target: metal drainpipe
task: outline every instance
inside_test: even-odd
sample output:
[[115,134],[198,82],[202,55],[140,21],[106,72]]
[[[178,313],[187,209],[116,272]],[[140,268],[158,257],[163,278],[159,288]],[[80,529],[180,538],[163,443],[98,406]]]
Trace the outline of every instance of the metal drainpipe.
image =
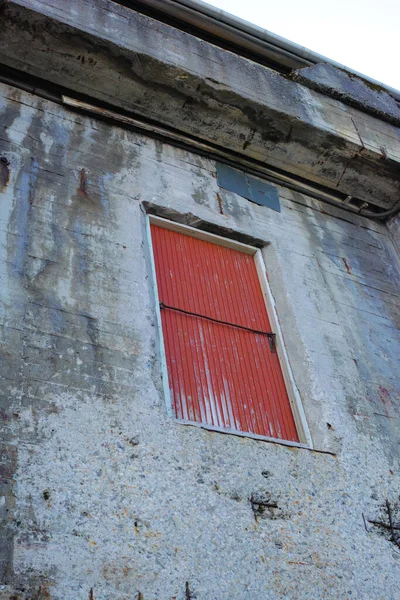
[[333,60],[290,41],[267,30],[259,27],[199,0],[126,0],[121,2],[115,1],[135,8],[142,5],[198,28],[208,33],[234,43],[237,47],[259,53],[261,57],[269,57],[276,62],[279,57],[283,66],[296,69],[315,64],[326,63],[358,77],[373,85],[381,88],[394,97],[396,101],[400,103],[400,91],[354,70]]
[[397,213],[400,209],[400,200],[398,200],[392,208],[386,211],[376,214],[374,212],[374,216],[371,215],[370,211],[365,211],[361,210],[358,214],[369,217],[379,220],[386,220]]

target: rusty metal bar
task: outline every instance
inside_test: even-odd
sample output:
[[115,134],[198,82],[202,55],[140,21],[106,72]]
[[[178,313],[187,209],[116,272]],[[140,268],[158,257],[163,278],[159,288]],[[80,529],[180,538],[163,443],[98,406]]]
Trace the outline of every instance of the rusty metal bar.
[[253,333],[267,336],[269,339],[269,341],[271,352],[276,352],[276,334],[272,332],[267,332],[250,328],[244,326],[229,322],[220,320],[204,315],[189,311],[176,307],[169,306],[162,302],[159,302],[160,309],[167,309],[180,312],[189,316],[192,316],[208,320],[218,324],[229,326],[244,330]]

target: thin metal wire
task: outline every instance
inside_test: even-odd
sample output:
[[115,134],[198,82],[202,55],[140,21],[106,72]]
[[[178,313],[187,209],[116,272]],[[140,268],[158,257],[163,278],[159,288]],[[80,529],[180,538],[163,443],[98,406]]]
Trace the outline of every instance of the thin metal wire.
[[257,334],[264,335],[269,338],[272,352],[275,352],[275,346],[276,334],[272,332],[267,332],[250,328],[240,325],[225,321],[220,320],[204,315],[196,313],[179,308],[167,305],[161,301],[159,304],[160,309],[167,309],[179,312],[187,315],[196,317],[208,320],[218,324],[230,326]]

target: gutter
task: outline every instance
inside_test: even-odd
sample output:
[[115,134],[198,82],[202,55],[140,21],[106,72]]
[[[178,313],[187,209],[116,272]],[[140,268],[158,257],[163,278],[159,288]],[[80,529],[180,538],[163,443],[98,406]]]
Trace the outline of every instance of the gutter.
[[113,0],[118,3],[138,11],[153,12],[157,13],[159,17],[174,21],[175,25],[183,29],[194,28],[200,35],[202,33],[212,37],[216,43],[229,45],[238,52],[248,55],[262,64],[269,63],[286,72],[321,63],[325,63],[358,77],[371,85],[382,89],[391,95],[400,104],[400,91],[378,81],[324,56],[299,45],[273,33],[199,0]]

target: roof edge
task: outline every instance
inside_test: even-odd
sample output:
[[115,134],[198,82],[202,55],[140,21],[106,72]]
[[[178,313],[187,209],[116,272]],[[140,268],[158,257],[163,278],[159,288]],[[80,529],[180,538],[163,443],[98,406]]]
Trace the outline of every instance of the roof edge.
[[340,63],[295,43],[276,34],[215,7],[201,0],[113,0],[118,3],[139,11],[141,6],[181,22],[229,43],[233,43],[238,49],[242,48],[244,52],[258,53],[262,62],[269,58],[272,62],[281,64],[283,68],[293,70],[321,63],[326,63],[362,79],[376,88],[380,88],[391,95],[400,104],[400,91]]

